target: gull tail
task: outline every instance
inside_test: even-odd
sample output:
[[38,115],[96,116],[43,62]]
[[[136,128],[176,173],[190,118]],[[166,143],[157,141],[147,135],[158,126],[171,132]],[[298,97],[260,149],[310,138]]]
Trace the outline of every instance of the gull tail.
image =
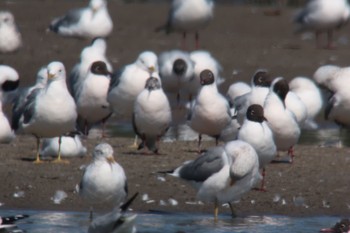
[[136,198],[137,197],[139,193],[137,192],[130,198],[129,199],[129,200],[122,205],[120,207],[121,211],[125,212]]

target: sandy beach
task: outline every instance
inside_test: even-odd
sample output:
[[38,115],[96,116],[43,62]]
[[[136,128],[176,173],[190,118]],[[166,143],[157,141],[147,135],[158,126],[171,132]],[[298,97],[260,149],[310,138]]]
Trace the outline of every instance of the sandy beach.
[[[172,169],[186,161],[197,157],[196,149],[197,141],[186,141],[162,142],[160,146],[160,155],[144,155],[128,146],[133,142],[133,138],[112,136],[103,139],[97,138],[88,138],[83,140],[83,144],[88,148],[88,155],[81,158],[70,158],[68,165],[47,163],[36,165],[32,163],[35,152],[35,137],[28,135],[19,135],[11,144],[1,145],[0,156],[0,175],[1,179],[0,196],[1,209],[19,209],[81,211],[88,211],[89,207],[75,191],[75,187],[79,182],[83,172],[82,167],[90,162],[92,149],[101,141],[110,143],[115,151],[115,158],[124,168],[128,177],[129,195],[139,191],[139,197],[131,207],[136,211],[158,210],[176,212],[201,212],[210,213],[214,210],[211,204],[196,203],[194,190],[184,182],[173,177],[160,175],[155,172]],[[225,93],[229,85],[236,81],[248,81],[257,68],[266,68],[275,76],[282,76],[289,80],[297,76],[310,77],[319,66],[324,64],[349,65],[350,33],[349,25],[335,34],[337,50],[317,49],[312,34],[294,35],[291,20],[297,8],[283,8],[280,15],[272,16],[263,13],[271,7],[241,6],[226,4],[216,4],[214,21],[200,35],[201,47],[209,51],[221,63],[226,80],[220,91]],[[295,152],[296,156],[294,164],[284,163],[270,164],[267,168],[267,192],[250,191],[234,205],[237,215],[266,214],[282,214],[295,216],[330,215],[350,216],[350,150],[347,146],[337,147],[323,147],[321,143],[308,142],[296,145]],[[24,0],[0,1],[0,8],[12,11],[23,37],[24,45],[19,51],[13,54],[0,54],[0,63],[12,66],[20,73],[21,87],[33,83],[38,69],[54,60],[59,60],[64,63],[68,72],[79,59],[81,49],[91,42],[87,40],[64,38],[46,30],[52,18],[63,14],[69,9],[84,6],[86,1]],[[113,33],[108,39],[108,56],[115,70],[126,64],[133,62],[139,53],[145,50],[151,50],[157,53],[180,47],[182,37],[178,34],[155,33],[154,29],[165,22],[169,4],[137,3],[126,4],[121,1],[114,0],[109,2],[109,9],[115,25]],[[51,198],[58,189],[66,192],[68,196],[61,204],[54,204]],[[191,34],[188,38],[189,51],[194,49],[194,40]],[[220,213],[230,213],[229,207],[221,207]],[[214,146],[214,141],[205,141],[204,147]],[[109,210],[109,206],[99,206],[97,210]],[[317,120],[324,125],[322,112]],[[145,194],[149,195],[148,201],[142,200]],[[25,196],[15,197],[22,190]],[[176,205],[168,199],[176,199]]]

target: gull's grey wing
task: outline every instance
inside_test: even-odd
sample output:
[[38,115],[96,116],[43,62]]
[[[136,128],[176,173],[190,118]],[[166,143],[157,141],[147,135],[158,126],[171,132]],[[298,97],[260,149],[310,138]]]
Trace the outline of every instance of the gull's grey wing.
[[54,20],[53,21],[50,26],[49,29],[57,33],[58,32],[60,27],[69,27],[79,22],[81,16],[84,9],[74,9],[69,11],[68,10],[67,14]]
[[12,112],[11,127],[13,130],[17,130],[19,127],[19,121],[24,109],[27,96],[29,95],[30,87],[26,87],[18,90],[17,94],[15,97],[13,101]]
[[28,95],[23,112],[23,123],[25,124],[29,123],[32,119],[35,113],[35,108],[37,96],[39,95],[42,89],[43,88],[35,88],[37,89],[33,89],[29,95]]
[[186,164],[180,169],[179,173],[181,178],[187,180],[191,181],[202,182],[204,181],[213,174],[221,170],[224,165],[224,162],[222,158],[222,154],[225,153],[224,149],[221,147],[215,147],[207,150],[204,154],[200,155],[197,159],[191,162]]
[[123,73],[125,69],[125,67],[122,67],[122,68],[113,73],[111,77],[109,88],[108,92],[110,92],[114,87],[118,86],[120,79],[120,78]]

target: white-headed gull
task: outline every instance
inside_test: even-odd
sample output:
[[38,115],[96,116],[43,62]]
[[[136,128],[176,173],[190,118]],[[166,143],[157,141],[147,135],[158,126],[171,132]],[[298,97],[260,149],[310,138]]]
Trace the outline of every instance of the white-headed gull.
[[333,31],[342,27],[349,20],[350,14],[350,8],[349,4],[347,0],[312,0],[307,2],[305,7],[295,16],[294,21],[299,26],[297,32],[307,31],[311,31],[315,32],[317,45],[319,47],[321,47],[320,38],[319,39],[320,34],[326,32],[328,36],[327,48],[333,48]]
[[[37,153],[35,162],[39,164],[40,160],[39,152],[40,146],[40,139],[46,137],[59,137],[68,132],[74,131],[77,116],[76,107],[74,100],[68,91],[66,83],[66,74],[64,65],[61,62],[56,61],[49,63],[47,67],[48,79],[47,85],[43,88],[33,89],[27,98],[24,110],[20,117],[18,117],[19,121],[19,127],[22,128],[25,133],[34,135],[37,140]],[[59,152],[56,162],[65,162],[61,157]]]
[[157,55],[153,52],[149,51],[145,51],[140,54],[135,62],[124,67],[117,71],[112,77],[107,98],[114,113],[123,117],[130,120],[133,112],[134,102],[139,93],[144,90],[146,81],[150,76],[154,77],[159,78],[158,70],[158,66]]
[[165,25],[163,25],[157,28],[156,31],[165,30],[167,34],[173,31],[175,31],[183,33],[183,38],[182,47],[186,48],[186,37],[187,33],[195,32],[195,46],[197,50],[199,47],[199,31],[207,26],[213,17],[214,1],[212,0],[173,0],[168,16],[168,19]]
[[289,83],[290,90],[294,93],[299,97],[306,107],[307,111],[307,118],[302,128],[311,129],[317,129],[319,125],[315,122],[314,118],[318,115],[321,110],[323,106],[323,99],[320,90],[312,80],[306,77],[294,77]]
[[93,159],[91,163],[86,167],[80,183],[78,189],[80,196],[92,206],[99,204],[103,204],[108,205],[111,207],[119,207],[120,204],[125,201],[128,192],[127,185],[127,179],[124,170],[121,165],[116,162],[113,154],[114,152],[112,146],[107,143],[100,143],[94,148],[93,155]]
[[50,138],[46,138],[43,140],[42,147],[40,150],[40,156],[43,157],[52,157],[57,156],[59,149],[62,157],[81,157],[86,155],[87,151],[86,147],[83,146],[81,141],[79,135],[73,134],[75,135],[71,135],[63,136],[61,138],[61,145],[59,145],[59,137]]
[[136,134],[140,137],[142,141],[137,149],[143,149],[145,146],[154,153],[158,153],[158,148],[156,144],[169,128],[172,118],[171,108],[167,97],[162,89],[160,80],[158,78],[150,77],[146,82],[145,88],[137,97],[134,104],[133,121],[133,127]]
[[232,119],[229,104],[227,100],[224,96],[219,93],[217,86],[215,82],[215,76],[210,70],[206,69],[200,73],[200,83],[202,86],[196,98],[190,114],[189,120],[189,124],[192,129],[199,133],[198,144],[198,149],[200,152],[201,146],[201,139],[202,133],[213,137],[216,139],[216,144],[218,144],[218,140],[221,132],[230,124]]
[[107,0],[90,0],[89,4],[86,8],[73,9],[69,11],[63,16],[57,18],[52,21],[49,28],[56,33],[63,36],[77,37],[88,38],[90,39],[98,37],[105,37],[109,36],[113,29],[113,23],[111,18],[108,12],[107,4]]
[[174,170],[165,172],[173,176],[178,177],[188,182],[191,186],[197,190],[197,199],[205,202],[214,203],[214,217],[217,218],[218,214],[218,204],[229,203],[238,199],[252,188],[260,178],[258,157],[253,147],[247,143],[239,140],[228,142],[224,147],[214,147],[210,148],[194,160],[187,161]]
[[21,34],[18,29],[13,15],[11,12],[7,11],[0,11],[0,53],[8,53],[16,51],[22,46],[22,38]]
[[291,111],[286,108],[285,99],[289,91],[289,87],[287,81],[284,79],[279,77],[274,79],[273,83],[271,85],[269,93],[265,99],[264,108],[264,116],[266,117],[268,124],[274,135],[274,140],[278,151],[288,151],[291,160],[289,161],[293,162],[294,155],[293,148],[297,143],[299,139],[300,135],[300,129],[295,116]]
[[107,101],[107,97],[108,89],[110,84],[111,74],[108,70],[106,63],[102,61],[95,61],[91,66],[89,72],[86,77],[82,82],[80,87],[75,94],[78,116],[77,124],[80,130],[86,135],[88,134],[89,130],[94,124],[102,122],[103,126],[108,117],[111,115],[111,111],[109,107],[109,103]]
[[274,159],[277,154],[277,151],[272,132],[267,124],[266,119],[264,115],[264,108],[260,105],[254,104],[249,106],[247,110],[246,117],[238,133],[238,139],[246,142],[250,144],[256,151],[259,158],[259,168],[263,169],[262,174],[262,181],[261,185],[260,190],[265,190],[265,169],[268,164]]

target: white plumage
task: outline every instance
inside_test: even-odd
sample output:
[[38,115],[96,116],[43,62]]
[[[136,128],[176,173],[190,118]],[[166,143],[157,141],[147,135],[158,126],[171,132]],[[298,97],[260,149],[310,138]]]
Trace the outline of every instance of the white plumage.
[[0,53],[8,53],[13,52],[19,49],[22,45],[22,38],[21,34],[18,29],[13,15],[11,12],[7,11],[0,11]]

